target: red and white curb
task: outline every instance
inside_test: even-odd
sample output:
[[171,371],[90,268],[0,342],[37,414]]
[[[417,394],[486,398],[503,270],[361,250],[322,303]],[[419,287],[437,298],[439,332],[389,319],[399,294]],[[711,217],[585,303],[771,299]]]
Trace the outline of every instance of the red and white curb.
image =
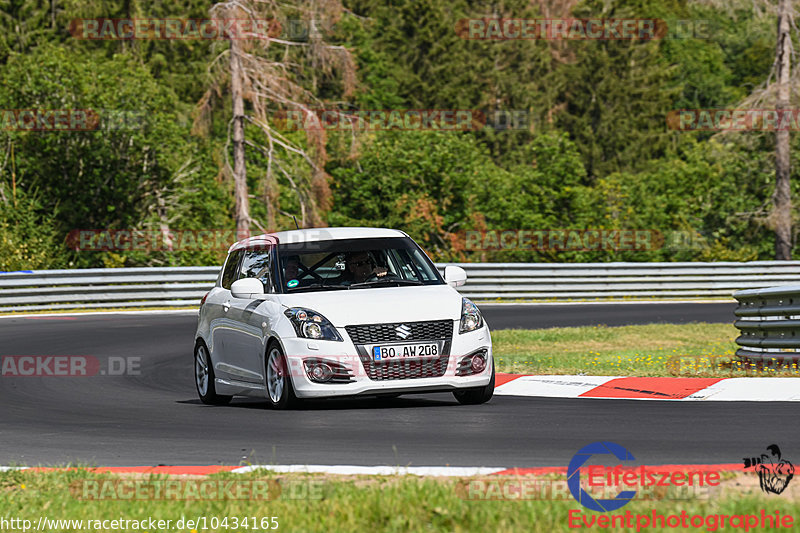
[[[392,467],[386,466],[326,465],[260,465],[238,466],[215,465],[199,466],[175,465],[165,466],[110,467],[83,467],[79,469],[94,473],[180,475],[203,476],[224,472],[237,473],[247,473],[261,470],[277,473],[318,473],[340,475],[410,475],[432,477],[455,477],[527,475],[566,474],[568,467],[535,467],[529,468],[483,467],[425,466]],[[645,470],[677,472],[690,471],[714,472],[731,471],[743,471],[743,465],[739,463],[727,463],[725,464],[711,464],[642,466]],[[24,467],[0,467],[0,471],[23,470],[34,472],[44,472],[64,470],[74,470],[78,468]]]
[[585,376],[567,375],[531,375],[497,374],[495,395],[562,398],[588,398],[701,401],[800,401],[800,378],[693,378],[647,377]]

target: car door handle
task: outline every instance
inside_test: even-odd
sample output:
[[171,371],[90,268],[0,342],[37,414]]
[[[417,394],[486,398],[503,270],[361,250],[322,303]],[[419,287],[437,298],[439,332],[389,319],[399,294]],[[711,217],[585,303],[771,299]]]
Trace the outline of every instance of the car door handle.
[[228,312],[230,308],[230,301],[227,301],[223,303],[223,310],[226,312]]

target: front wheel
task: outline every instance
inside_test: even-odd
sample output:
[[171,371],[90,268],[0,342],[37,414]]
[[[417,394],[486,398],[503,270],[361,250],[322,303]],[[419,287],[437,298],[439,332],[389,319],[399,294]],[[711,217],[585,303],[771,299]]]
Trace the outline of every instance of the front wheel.
[[198,394],[202,403],[210,405],[223,405],[228,404],[231,400],[233,396],[216,395],[215,384],[215,377],[211,361],[207,347],[202,341],[197,343],[194,356],[195,381]]
[[480,387],[455,391],[453,393],[457,401],[463,405],[476,405],[488,402],[493,396],[495,385],[495,372],[494,359],[493,361],[492,372],[490,382],[484,387]]
[[286,409],[296,404],[297,400],[293,390],[291,378],[288,371],[288,365],[285,357],[280,347],[277,343],[273,342],[268,348],[266,360],[266,376],[267,398],[274,409]]

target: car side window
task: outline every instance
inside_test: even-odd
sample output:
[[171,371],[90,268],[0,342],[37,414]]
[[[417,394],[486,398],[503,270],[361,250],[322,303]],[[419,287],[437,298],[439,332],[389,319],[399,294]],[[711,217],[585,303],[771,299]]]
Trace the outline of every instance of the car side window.
[[246,251],[242,262],[239,279],[246,278],[255,278],[260,280],[263,284],[265,293],[269,293],[274,292],[272,280],[272,255],[269,249],[252,249]]
[[229,254],[229,255],[224,268],[221,281],[221,284],[223,288],[230,290],[232,284],[237,278],[239,260],[241,256],[241,250],[237,250]]

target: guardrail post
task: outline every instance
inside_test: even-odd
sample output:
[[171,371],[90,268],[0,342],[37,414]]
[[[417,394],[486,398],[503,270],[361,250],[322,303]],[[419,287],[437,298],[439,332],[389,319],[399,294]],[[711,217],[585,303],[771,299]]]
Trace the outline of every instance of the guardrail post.
[[800,362],[800,284],[760,289],[740,290],[733,295],[739,304],[735,311],[736,319],[734,326],[741,331],[735,342],[741,347],[736,352],[737,357],[762,362],[774,362],[783,365]]

